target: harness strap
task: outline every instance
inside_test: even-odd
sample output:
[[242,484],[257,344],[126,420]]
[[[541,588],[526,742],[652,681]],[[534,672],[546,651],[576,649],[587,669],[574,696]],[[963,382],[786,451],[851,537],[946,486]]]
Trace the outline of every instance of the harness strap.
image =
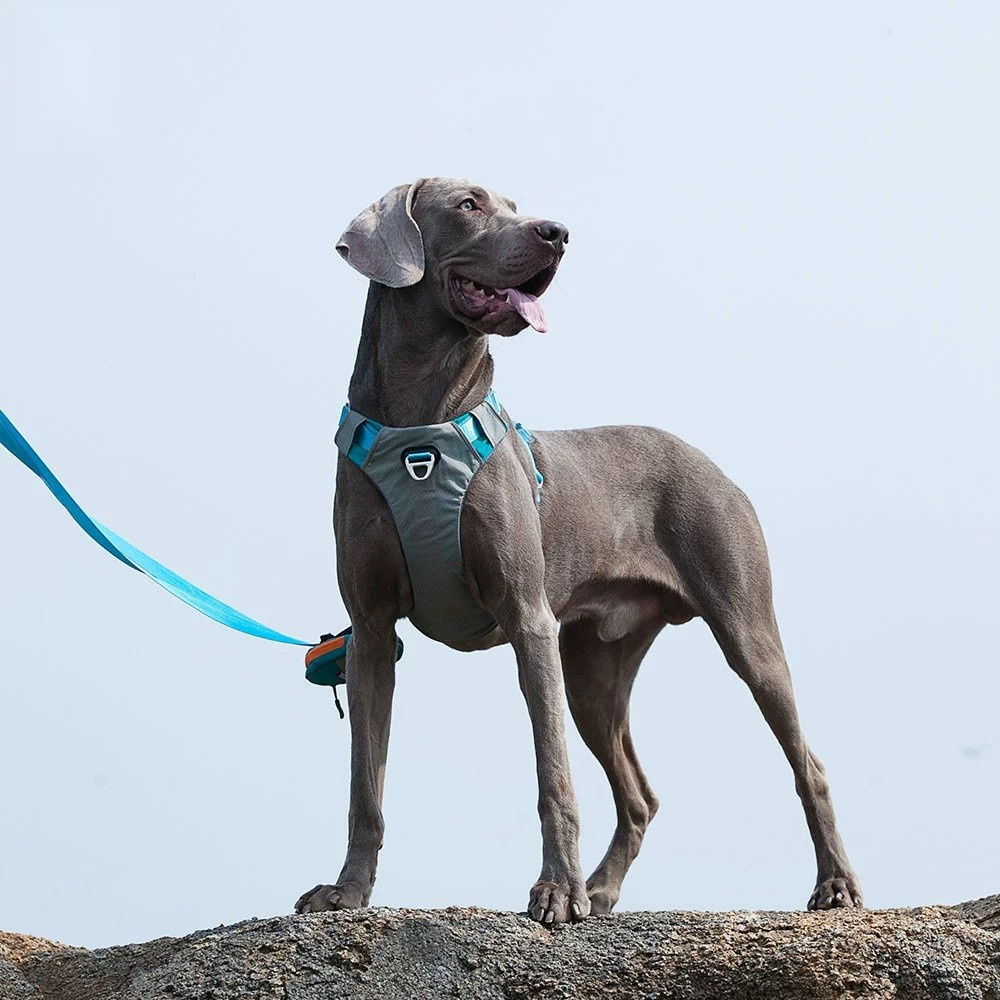
[[345,405],[342,411],[338,426],[343,432],[344,437],[351,442],[348,456],[355,464],[362,466],[367,458],[378,434],[383,425],[360,414],[350,409],[349,405]]
[[[483,461],[488,459],[509,428],[503,417],[503,407],[492,389],[480,406],[455,418],[451,422],[459,430]],[[339,448],[358,468],[363,468],[379,434],[384,425],[351,409],[350,404],[345,404],[340,415],[336,440]],[[531,432],[518,422],[514,429],[527,447],[536,482],[536,504],[541,502],[544,477],[538,468],[531,446],[535,440]],[[482,406],[487,406],[503,427],[497,428],[492,436],[486,433],[482,419]]]
[[520,423],[515,423],[515,430],[518,435],[527,446],[533,468],[537,486],[536,495],[536,504],[541,502],[544,477],[537,465],[531,445],[534,443],[535,439],[534,435]]

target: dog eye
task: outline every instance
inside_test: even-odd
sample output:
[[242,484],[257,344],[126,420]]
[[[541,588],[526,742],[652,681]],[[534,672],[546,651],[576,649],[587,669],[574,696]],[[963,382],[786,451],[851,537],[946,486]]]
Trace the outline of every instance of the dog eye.
[[459,208],[463,211],[467,212],[476,210],[477,206],[473,199],[467,198],[460,203]]

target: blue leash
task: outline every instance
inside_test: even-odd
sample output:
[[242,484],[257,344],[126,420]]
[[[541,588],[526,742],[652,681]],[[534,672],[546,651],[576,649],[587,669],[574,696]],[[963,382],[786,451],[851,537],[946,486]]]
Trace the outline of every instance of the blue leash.
[[43,481],[59,502],[87,534],[110,554],[128,566],[144,574],[170,593],[208,617],[230,628],[249,635],[282,643],[311,647],[317,643],[294,638],[269,628],[226,604],[187,581],[87,515],[0,409],[0,443]]

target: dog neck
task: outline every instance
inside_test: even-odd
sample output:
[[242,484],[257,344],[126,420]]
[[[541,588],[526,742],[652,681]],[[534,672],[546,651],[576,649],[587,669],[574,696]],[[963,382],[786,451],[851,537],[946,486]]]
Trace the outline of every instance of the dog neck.
[[389,426],[413,426],[444,422],[480,404],[492,386],[494,365],[485,336],[470,333],[464,325],[443,313],[419,285],[395,290],[371,281],[369,289],[358,352],[349,390],[350,406],[367,417]]

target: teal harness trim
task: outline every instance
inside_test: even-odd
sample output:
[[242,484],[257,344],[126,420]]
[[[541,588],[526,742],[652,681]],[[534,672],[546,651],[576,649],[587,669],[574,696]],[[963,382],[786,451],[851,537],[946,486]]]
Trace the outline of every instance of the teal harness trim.
[[544,477],[537,466],[531,446],[534,442],[535,438],[531,432],[520,423],[515,423],[515,430],[528,447],[529,455],[531,459],[537,486],[536,497],[536,502],[540,504],[542,495],[542,489],[544,482]]
[[[460,526],[462,506],[472,479],[512,429],[495,394],[491,391],[480,405],[446,423],[408,427],[389,427],[344,406],[336,439],[339,451],[368,475],[390,507],[403,551],[413,595],[413,607],[408,617],[421,632],[440,641],[458,643],[471,641],[495,629],[496,621],[474,598],[464,578]],[[527,448],[534,471],[536,503],[540,502],[543,479],[530,448],[534,436],[518,424],[514,430]]]
[[[362,469],[379,433],[385,426],[369,418],[363,418],[358,424],[346,456]],[[484,431],[482,425],[472,412],[466,412],[451,421],[462,433],[483,460],[488,459],[494,448]],[[537,465],[531,446],[535,440],[533,434],[519,422],[513,428],[527,446],[537,486],[536,502],[540,504],[544,477]],[[492,389],[483,401],[502,419],[502,406]],[[353,412],[349,404],[344,405],[337,426],[342,426],[349,415]]]

